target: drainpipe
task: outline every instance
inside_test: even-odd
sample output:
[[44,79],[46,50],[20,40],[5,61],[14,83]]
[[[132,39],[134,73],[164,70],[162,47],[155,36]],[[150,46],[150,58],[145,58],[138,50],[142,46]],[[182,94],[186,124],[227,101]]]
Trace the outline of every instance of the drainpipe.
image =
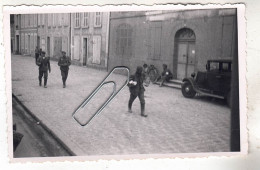
[[107,19],[107,25],[106,40],[106,54],[105,52],[106,57],[105,62],[106,69],[108,72],[108,66],[109,52],[109,37],[110,33],[109,35],[110,25],[110,12],[108,12]]
[[69,37],[70,51],[70,57],[72,61],[72,21],[71,23],[72,19],[71,20],[72,16],[72,13],[69,14],[70,22],[70,37],[69,35],[70,39]]

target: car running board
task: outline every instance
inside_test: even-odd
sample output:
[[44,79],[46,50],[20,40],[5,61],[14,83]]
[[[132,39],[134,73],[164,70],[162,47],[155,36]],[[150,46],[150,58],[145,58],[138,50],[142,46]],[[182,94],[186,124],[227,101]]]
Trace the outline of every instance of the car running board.
[[197,89],[193,89],[197,92],[195,93],[198,93],[206,96],[213,97],[221,99],[225,99],[225,97],[218,95],[206,93],[201,91]]

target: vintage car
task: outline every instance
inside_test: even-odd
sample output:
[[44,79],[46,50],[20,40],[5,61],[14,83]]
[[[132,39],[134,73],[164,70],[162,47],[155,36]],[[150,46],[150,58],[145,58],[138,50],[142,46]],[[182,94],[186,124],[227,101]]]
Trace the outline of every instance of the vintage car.
[[202,72],[203,71],[198,71],[197,74],[193,73],[191,74],[191,78],[184,78],[183,81],[182,88],[182,92],[183,96],[189,98],[193,98],[196,94],[216,98],[224,99],[226,100],[228,105],[230,106],[231,100],[230,102],[231,84],[232,60],[230,59],[217,59],[215,60],[208,60],[206,66],[206,71]]

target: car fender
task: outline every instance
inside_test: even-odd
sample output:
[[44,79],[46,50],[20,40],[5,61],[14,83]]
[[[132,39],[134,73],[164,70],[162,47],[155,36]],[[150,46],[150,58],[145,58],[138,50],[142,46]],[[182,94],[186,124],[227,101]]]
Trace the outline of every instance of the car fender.
[[198,93],[200,93],[200,90],[196,87],[195,83],[196,84],[194,79],[192,78],[184,78],[183,81],[183,83],[186,82],[192,83],[191,84],[193,88],[193,90],[194,90]]
[[193,87],[194,89],[194,79],[192,78],[185,78],[183,79],[183,83],[186,82],[192,83],[191,84]]

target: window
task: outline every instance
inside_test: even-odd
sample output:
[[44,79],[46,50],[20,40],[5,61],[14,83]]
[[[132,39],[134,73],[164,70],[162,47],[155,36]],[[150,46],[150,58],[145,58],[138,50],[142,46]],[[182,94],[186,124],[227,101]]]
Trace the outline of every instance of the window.
[[152,59],[160,59],[161,57],[161,45],[162,23],[160,22],[153,22],[151,23],[150,32],[151,44],[149,52],[149,57]]
[[41,25],[44,25],[45,24],[44,20],[45,22],[45,14],[42,14],[42,18]]
[[52,20],[53,14],[48,14],[48,25],[49,27],[52,26]]
[[59,14],[53,14],[53,26],[55,27],[57,24],[57,15]]
[[34,14],[33,21],[33,27],[34,27],[38,26],[36,25],[37,21],[37,15]]
[[96,12],[95,15],[94,23],[94,27],[101,27],[101,21],[102,23],[101,16],[101,12]]
[[75,13],[75,28],[79,28],[80,26],[80,13]]
[[69,14],[63,14],[63,24],[64,26],[68,26],[69,24]]
[[122,24],[117,28],[116,33],[117,38],[116,41],[116,51],[117,55],[126,56],[132,56],[132,31],[133,33],[131,26],[127,24]]
[[41,14],[38,14],[38,25],[42,24],[40,23],[41,19]]
[[58,16],[58,26],[61,26],[62,25],[62,21],[63,19],[62,14],[57,14]]
[[88,22],[89,14],[87,13],[83,13],[83,27],[88,27]]
[[21,28],[24,28],[24,15],[21,15]]
[[32,26],[31,25],[31,19],[32,15],[28,14],[30,15],[26,15],[28,16],[28,27]]

